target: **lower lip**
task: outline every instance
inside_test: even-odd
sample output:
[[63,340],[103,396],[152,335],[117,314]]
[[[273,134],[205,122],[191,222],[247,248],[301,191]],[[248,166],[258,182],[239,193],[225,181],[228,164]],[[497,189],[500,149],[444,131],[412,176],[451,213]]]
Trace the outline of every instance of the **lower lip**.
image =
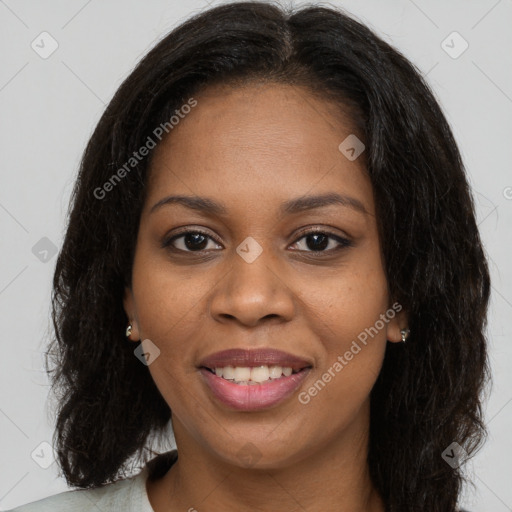
[[274,406],[289,397],[302,383],[310,371],[310,368],[306,368],[295,374],[255,385],[240,385],[229,381],[218,376],[205,368],[201,368],[200,371],[213,394],[224,404],[231,408],[246,411],[260,410]]

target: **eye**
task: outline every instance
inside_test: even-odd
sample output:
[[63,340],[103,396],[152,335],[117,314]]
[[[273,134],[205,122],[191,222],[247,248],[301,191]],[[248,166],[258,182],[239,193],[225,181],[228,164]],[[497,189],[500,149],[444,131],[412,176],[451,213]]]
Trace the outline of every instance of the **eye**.
[[[184,231],[179,234],[164,240],[162,244],[164,248],[168,247],[172,250],[186,252],[201,252],[210,249],[208,246],[208,240],[215,242],[215,240],[208,234],[200,230],[187,230],[189,231]],[[178,244],[174,243],[183,238]]]
[[[306,247],[311,250],[303,249],[299,249],[300,252],[309,252],[318,253],[333,252],[353,245],[351,241],[347,239],[321,229],[302,231],[300,238],[292,245],[298,245],[302,239],[307,239]],[[162,248],[169,248],[176,252],[202,252],[213,248],[208,246],[209,240],[217,245],[221,245],[207,233],[200,230],[187,230],[166,239],[162,243]],[[334,247],[328,248],[331,243]]]
[[[295,245],[299,244],[301,239],[307,239],[305,246],[311,250],[298,249],[305,252],[324,253],[334,252],[353,245],[351,241],[347,239],[321,229],[315,229],[313,230],[303,231],[299,240],[295,242]],[[331,245],[331,248],[327,249]]]

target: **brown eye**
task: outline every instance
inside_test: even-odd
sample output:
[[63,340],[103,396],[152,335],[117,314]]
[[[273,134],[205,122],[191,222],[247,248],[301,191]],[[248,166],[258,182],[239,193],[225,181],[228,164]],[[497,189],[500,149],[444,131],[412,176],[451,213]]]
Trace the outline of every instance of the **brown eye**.
[[209,241],[215,242],[215,240],[207,234],[201,231],[191,231],[186,231],[167,239],[163,241],[162,247],[170,248],[177,251],[190,252],[200,252],[205,250],[209,250],[208,245]]
[[[339,250],[353,245],[351,241],[347,239],[322,230],[309,230],[311,231],[304,232],[299,240],[306,239],[306,244],[305,242],[306,249],[298,249],[307,252],[330,252]],[[294,245],[298,244],[300,241],[296,241]],[[330,248],[327,247],[331,244]]]

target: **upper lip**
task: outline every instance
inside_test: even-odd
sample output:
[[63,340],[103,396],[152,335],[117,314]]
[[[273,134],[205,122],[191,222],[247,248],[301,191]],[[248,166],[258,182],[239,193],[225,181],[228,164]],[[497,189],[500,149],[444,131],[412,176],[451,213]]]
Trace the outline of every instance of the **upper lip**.
[[312,363],[306,359],[303,359],[292,354],[279,350],[267,348],[262,348],[258,349],[230,349],[214,353],[199,362],[199,367],[205,367],[211,369],[219,368],[228,366],[239,367],[253,367],[265,365],[272,366],[291,367],[293,370],[298,371],[307,367],[312,367]]

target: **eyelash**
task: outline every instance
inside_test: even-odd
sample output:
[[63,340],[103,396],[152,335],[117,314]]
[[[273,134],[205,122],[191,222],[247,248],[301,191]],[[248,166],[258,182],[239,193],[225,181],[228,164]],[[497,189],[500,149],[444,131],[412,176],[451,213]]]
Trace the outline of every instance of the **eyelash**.
[[[310,229],[299,232],[299,238],[291,245],[295,245],[300,240],[310,235],[319,234],[326,235],[329,239],[333,239],[340,244],[339,246],[333,249],[317,251],[308,250],[306,251],[297,251],[315,255],[317,257],[325,254],[329,254],[353,246],[353,244],[349,239],[341,237],[323,229]],[[209,251],[207,250],[192,251],[188,250],[178,249],[172,246],[172,242],[189,234],[200,234],[212,240],[217,244],[222,245],[209,234],[200,229],[196,229],[192,230],[188,229],[172,236],[171,238],[164,239],[162,243],[162,248],[166,248],[174,252],[191,253],[200,255]]]

